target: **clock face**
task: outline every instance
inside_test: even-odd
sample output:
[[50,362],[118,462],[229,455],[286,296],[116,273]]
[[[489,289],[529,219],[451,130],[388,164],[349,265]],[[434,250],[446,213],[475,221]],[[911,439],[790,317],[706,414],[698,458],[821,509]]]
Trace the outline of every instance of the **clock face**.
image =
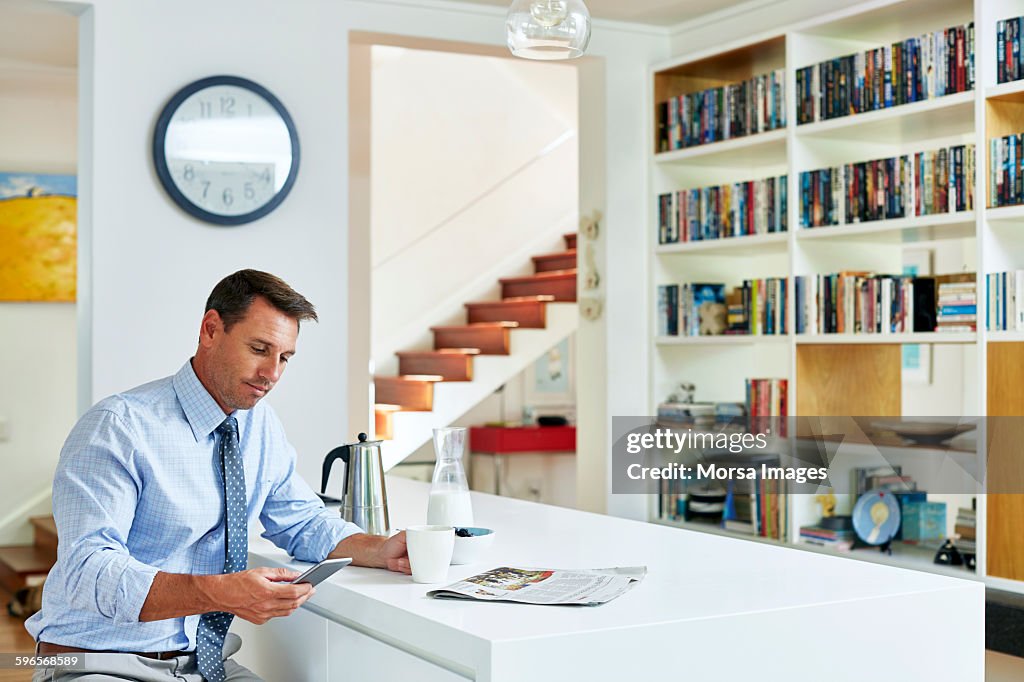
[[158,176],[170,196],[186,211],[198,218],[221,225],[235,225],[250,222],[270,212],[284,199],[295,179],[299,158],[298,140],[293,122],[281,103],[268,91],[252,81],[230,76],[216,76],[193,83],[179,91],[165,107],[156,126],[153,152]]

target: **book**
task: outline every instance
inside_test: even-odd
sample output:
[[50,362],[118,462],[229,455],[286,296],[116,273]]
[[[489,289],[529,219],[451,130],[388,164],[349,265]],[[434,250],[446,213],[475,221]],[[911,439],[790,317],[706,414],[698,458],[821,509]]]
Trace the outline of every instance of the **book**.
[[743,81],[671,97],[656,108],[657,118],[658,150],[664,152],[786,128],[786,79],[784,69],[777,69]]
[[974,25],[969,23],[911,37],[898,42],[854,54],[845,55],[797,69],[795,75],[797,124],[801,125],[910,103],[974,89]]

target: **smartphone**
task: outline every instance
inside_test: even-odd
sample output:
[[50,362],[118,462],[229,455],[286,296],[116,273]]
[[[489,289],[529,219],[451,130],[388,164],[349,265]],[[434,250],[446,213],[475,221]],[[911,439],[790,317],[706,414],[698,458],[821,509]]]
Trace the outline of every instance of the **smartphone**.
[[341,558],[337,559],[327,559],[310,568],[292,581],[293,584],[306,583],[315,586],[346,566],[352,562],[352,558]]

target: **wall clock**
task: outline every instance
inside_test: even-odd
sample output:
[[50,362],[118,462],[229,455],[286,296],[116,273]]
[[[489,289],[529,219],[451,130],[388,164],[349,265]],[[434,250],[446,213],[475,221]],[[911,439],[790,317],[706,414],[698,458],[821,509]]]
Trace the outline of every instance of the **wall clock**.
[[191,83],[176,93],[163,108],[154,130],[153,155],[157,174],[165,190],[180,207],[196,218],[219,225],[238,225],[253,221],[271,212],[284,200],[295,181],[300,158],[298,138],[293,120],[281,102],[265,88],[250,80],[233,76],[212,76]]

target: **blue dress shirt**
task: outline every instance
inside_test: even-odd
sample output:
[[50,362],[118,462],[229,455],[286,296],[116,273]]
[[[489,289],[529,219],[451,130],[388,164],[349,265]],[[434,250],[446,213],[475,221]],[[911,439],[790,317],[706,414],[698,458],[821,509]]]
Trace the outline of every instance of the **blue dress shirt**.
[[[194,650],[199,615],[142,623],[138,618],[156,573],[221,574],[225,564],[225,535],[223,490],[214,429],[227,417],[202,384],[188,361],[177,374],[100,401],[76,423],[62,450],[53,485],[54,514],[59,536],[58,559],[45,584],[41,611],[26,622],[26,628],[36,640],[88,649],[134,651]],[[261,402],[250,410],[235,411],[246,481],[248,523],[262,522],[265,537],[301,561],[322,561],[339,541],[362,530],[329,511],[295,471],[296,454],[272,408]]]

